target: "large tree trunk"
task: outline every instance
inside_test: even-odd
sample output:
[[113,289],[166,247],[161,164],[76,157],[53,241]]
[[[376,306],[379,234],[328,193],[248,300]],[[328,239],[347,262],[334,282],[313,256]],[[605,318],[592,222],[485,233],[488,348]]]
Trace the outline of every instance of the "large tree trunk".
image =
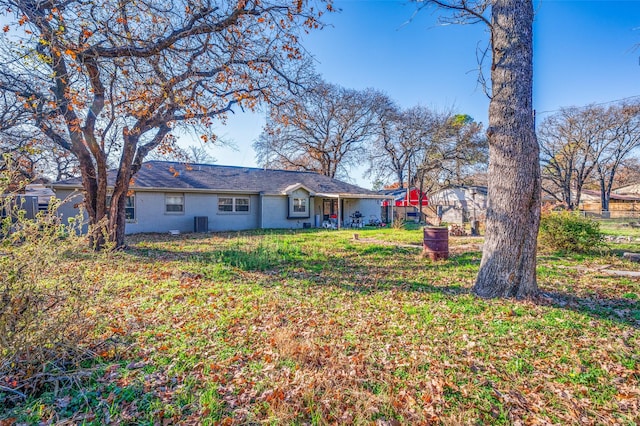
[[126,211],[125,210],[131,179],[133,175],[132,170],[132,166],[138,142],[137,136],[129,135],[123,132],[124,147],[123,146],[117,175],[114,184],[111,204],[110,208],[109,227],[109,241],[115,244],[115,248],[121,248],[125,246]]
[[76,154],[79,160],[79,163],[84,193],[84,205],[88,218],[90,246],[95,249],[99,250],[105,243],[106,212],[105,208],[107,187],[106,177],[102,178],[99,175],[90,158],[81,152]]
[[486,232],[482,261],[473,292],[482,297],[528,297],[537,294],[536,269],[536,249],[540,212],[540,183],[539,149],[535,133],[532,103],[532,34],[533,8],[531,0],[494,0],[492,8],[492,47],[493,61],[491,75],[493,96],[490,103],[488,132],[490,151]]
[[576,210],[578,209],[580,205],[581,195],[583,187],[582,183],[578,182],[576,185],[576,190],[575,190],[570,210]]

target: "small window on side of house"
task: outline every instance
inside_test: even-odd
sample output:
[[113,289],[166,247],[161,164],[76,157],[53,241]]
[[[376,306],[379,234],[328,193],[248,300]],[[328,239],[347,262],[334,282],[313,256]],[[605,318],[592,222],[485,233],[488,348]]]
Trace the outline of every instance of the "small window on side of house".
[[233,198],[229,197],[219,197],[218,200],[218,211],[221,212],[233,212]]
[[235,198],[235,211],[238,212],[249,212],[249,198]]
[[126,220],[129,221],[135,221],[135,195],[130,195],[126,197],[125,206],[125,212]]
[[306,213],[307,211],[307,198],[293,198],[293,212],[296,213]]
[[288,218],[293,219],[306,218],[310,218],[310,201],[308,197],[293,196],[288,198]]
[[184,213],[184,194],[165,194],[165,213]]
[[[132,193],[131,195],[127,195],[125,201],[125,217],[127,222],[135,222],[136,218],[135,213],[135,194]],[[107,214],[109,214],[112,199],[112,195],[110,193],[106,198],[107,210]]]

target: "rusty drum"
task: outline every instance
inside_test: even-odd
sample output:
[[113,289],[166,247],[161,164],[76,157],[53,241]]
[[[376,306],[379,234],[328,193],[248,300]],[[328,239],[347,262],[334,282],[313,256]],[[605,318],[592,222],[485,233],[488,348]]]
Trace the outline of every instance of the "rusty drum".
[[448,229],[445,227],[424,227],[423,250],[424,254],[432,260],[448,259],[449,255],[448,238]]

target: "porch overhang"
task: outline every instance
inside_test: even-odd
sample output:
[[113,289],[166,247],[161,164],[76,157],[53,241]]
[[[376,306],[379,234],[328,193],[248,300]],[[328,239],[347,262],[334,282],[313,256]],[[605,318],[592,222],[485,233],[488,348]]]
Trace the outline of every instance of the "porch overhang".
[[343,199],[377,199],[381,200],[390,199],[394,198],[387,195],[373,194],[364,194],[342,193],[315,193],[316,197],[326,198]]

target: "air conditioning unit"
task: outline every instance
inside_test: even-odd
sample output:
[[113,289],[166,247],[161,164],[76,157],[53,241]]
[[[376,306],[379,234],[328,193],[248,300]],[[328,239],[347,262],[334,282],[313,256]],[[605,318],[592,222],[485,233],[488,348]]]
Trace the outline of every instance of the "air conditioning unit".
[[208,232],[208,217],[206,216],[196,216],[198,217],[194,217],[194,232],[198,233],[207,232]]

